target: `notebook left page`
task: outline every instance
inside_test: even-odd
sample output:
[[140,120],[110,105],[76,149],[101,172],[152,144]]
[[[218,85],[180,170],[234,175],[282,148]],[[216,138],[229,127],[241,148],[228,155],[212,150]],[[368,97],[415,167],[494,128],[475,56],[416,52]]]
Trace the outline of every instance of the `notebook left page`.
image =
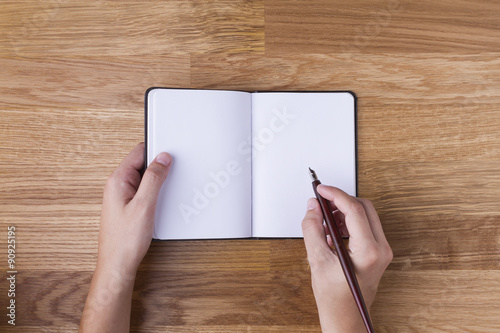
[[251,165],[249,157],[242,148],[251,136],[251,94],[245,92],[204,90],[154,88],[148,91],[146,98],[146,141],[148,166],[159,152],[169,152],[174,159],[168,176],[160,192],[156,209],[154,238],[164,239],[242,238],[251,236]]

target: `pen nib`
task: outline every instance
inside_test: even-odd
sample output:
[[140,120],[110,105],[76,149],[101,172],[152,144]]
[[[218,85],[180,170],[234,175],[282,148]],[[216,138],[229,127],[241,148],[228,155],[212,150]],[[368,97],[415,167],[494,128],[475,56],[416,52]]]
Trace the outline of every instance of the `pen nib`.
[[311,178],[313,181],[318,180],[317,176],[314,170],[312,170],[309,166],[309,171]]

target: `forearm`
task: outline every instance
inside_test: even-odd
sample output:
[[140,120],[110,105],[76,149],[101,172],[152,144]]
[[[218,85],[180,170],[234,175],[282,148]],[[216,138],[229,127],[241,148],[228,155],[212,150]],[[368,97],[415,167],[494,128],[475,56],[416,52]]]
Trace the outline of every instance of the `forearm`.
[[118,269],[103,265],[98,263],[97,267],[94,274],[85,306],[80,326],[80,332],[129,332],[130,322],[131,301],[135,279],[135,275],[131,275]]

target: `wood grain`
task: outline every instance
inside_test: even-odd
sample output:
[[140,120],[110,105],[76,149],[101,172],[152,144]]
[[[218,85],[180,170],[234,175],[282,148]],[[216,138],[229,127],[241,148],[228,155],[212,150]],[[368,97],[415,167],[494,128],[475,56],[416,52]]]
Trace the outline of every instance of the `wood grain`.
[[[499,289],[499,274],[498,270],[469,270],[415,271],[410,272],[389,270],[382,282],[377,296],[376,303],[382,305],[383,311],[373,310],[374,322],[385,322],[390,324],[381,324],[378,328],[378,332],[496,332],[500,327],[500,322],[490,313],[500,306],[499,298],[491,296],[490,291]],[[394,291],[400,296],[396,300],[394,297]],[[406,300],[412,300],[411,304]]]
[[420,1],[398,0],[358,0],[347,2],[337,2],[333,5],[330,1],[320,0],[283,1],[266,1],[266,53],[337,53],[349,57],[353,54],[369,52],[393,53],[450,53],[457,54],[495,51],[499,51],[500,24],[496,15],[500,9],[500,4],[494,1],[455,1],[451,0],[436,2],[429,0]]
[[[93,56],[46,58],[32,57],[0,58],[0,65],[4,74],[0,79],[0,88],[6,93],[0,104],[2,108],[18,110],[22,109],[31,111],[35,108],[58,108],[54,111],[69,111],[76,108],[86,109],[94,113],[101,112],[105,118],[118,111],[134,111],[141,115],[145,90],[153,85],[177,87],[189,86],[190,58],[182,54],[170,54],[163,57],[161,61],[148,55],[142,56],[99,57]],[[15,97],[24,95],[31,97],[20,100]],[[60,79],[54,80],[54,75]],[[18,77],[14,82],[12,77]]]
[[[0,13],[0,249],[7,248],[6,226],[17,226],[17,324],[15,329],[0,319],[1,332],[76,332],[95,264],[102,193],[107,176],[137,142],[143,141],[143,92],[151,86],[252,90],[352,90],[358,95],[358,139],[359,193],[374,202],[395,257],[383,278],[371,313],[377,332],[499,332],[498,318],[500,282],[500,135],[500,5],[495,1],[455,1],[359,0],[347,2],[322,0],[232,1],[104,1],[2,1]],[[320,332],[303,240],[296,239],[153,242],[139,270],[133,297],[132,332]],[[1,259],[0,307],[7,307],[6,261]]]
[[264,52],[264,1],[227,0],[223,1],[192,1],[188,0],[158,1],[153,0],[141,1],[80,1],[55,0],[46,2],[28,1],[6,1],[2,6],[0,21],[1,40],[8,46],[0,51],[0,55],[35,56],[84,56],[88,54],[118,58],[125,55],[141,56],[155,54],[160,59],[167,54],[211,51],[215,50],[223,52]]

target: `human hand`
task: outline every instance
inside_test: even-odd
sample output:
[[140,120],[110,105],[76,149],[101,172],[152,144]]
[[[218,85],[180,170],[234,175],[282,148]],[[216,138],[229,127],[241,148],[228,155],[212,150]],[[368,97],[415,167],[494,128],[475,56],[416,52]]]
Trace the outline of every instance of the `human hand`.
[[132,293],[137,269],[148,249],[152,238],[157,198],[161,187],[168,174],[172,158],[166,153],[159,154],[148,167],[141,179],[141,170],[144,164],[144,144],[139,144],[131,151],[108,179],[105,186],[99,236],[97,268],[94,273],[82,316],[79,332],[129,332],[130,326],[130,314]]
[[121,273],[125,276],[135,276],[137,268],[145,255],[151,243],[154,227],[154,219],[158,195],[161,187],[168,174],[172,157],[166,153],[160,153],[147,168],[141,180],[141,170],[144,165],[144,151],[145,147],[143,143],[136,146],[109,177],[105,186],[99,235],[98,266]]
[[[302,223],[302,228],[311,274],[313,290],[317,305],[321,324],[323,332],[363,332],[365,328],[360,314],[348,285],[337,255],[331,249],[331,239],[327,239],[323,222],[323,216],[317,199],[311,198],[306,205],[308,209]],[[330,202],[333,209],[337,208],[345,217],[345,222],[350,234],[349,245],[349,252],[355,271],[367,308],[370,309],[375,297],[380,279],[392,259],[392,251],[385,237],[380,220],[372,204],[369,200],[352,197],[337,188],[323,185],[319,185],[317,189],[318,193]]]

